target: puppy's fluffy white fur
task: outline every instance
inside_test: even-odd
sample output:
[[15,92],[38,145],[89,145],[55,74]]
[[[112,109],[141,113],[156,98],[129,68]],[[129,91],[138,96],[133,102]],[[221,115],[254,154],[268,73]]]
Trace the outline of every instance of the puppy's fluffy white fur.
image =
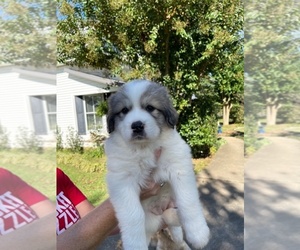
[[[156,233],[163,223],[163,216],[151,213],[152,210],[163,202],[167,202],[171,199],[175,202],[178,212],[180,222],[185,232],[186,238],[195,248],[203,248],[209,240],[209,229],[203,215],[192,165],[190,149],[175,129],[178,117],[177,113],[173,107],[167,91],[164,87],[152,82],[144,80],[136,80],[126,84],[115,94],[109,100],[109,109],[107,121],[110,135],[104,144],[107,157],[107,182],[111,201],[115,209],[121,231],[124,250],[146,250],[152,236]],[[141,202],[139,197],[141,188],[146,186],[151,179],[158,183],[166,182],[159,194]],[[180,225],[168,225],[174,241],[182,241],[183,235]],[[161,148],[161,154],[158,160],[154,153]]]

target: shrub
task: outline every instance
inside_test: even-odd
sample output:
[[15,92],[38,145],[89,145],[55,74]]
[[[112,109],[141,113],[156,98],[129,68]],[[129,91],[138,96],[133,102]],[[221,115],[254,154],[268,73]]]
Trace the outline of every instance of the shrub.
[[96,114],[101,117],[107,114],[108,112],[108,105],[107,101],[102,101],[104,102],[100,102],[96,109]]
[[91,140],[95,145],[95,146],[99,147],[99,146],[103,145],[104,142],[107,137],[107,136],[102,133],[101,130],[94,130],[90,131],[90,136]]
[[0,152],[1,150],[5,150],[9,149],[9,134],[8,134],[6,129],[0,124]]
[[83,140],[76,130],[75,129],[71,127],[68,127],[68,134],[66,136],[66,144],[67,148],[69,148],[71,152],[76,153],[82,153],[83,151]]
[[95,151],[97,156],[99,157],[103,157],[105,153],[104,150],[104,142],[107,137],[107,136],[103,134],[100,130],[92,130],[94,131],[90,131],[90,137],[92,141],[97,148],[99,150]]
[[181,125],[180,133],[183,138],[190,146],[192,150],[192,154],[194,158],[197,158],[209,156],[218,146],[217,137],[216,138],[217,123],[214,118],[207,117],[202,121],[196,114],[194,119],[190,120],[187,122]]
[[284,123],[300,123],[300,107],[299,105],[295,105],[289,104],[291,105],[285,105],[281,107],[278,111],[277,118],[278,124],[279,122]]
[[244,135],[244,154],[247,156],[251,155],[264,145],[268,144],[268,142],[266,139],[260,138],[257,137],[258,126],[257,121],[253,115],[247,115],[249,116],[245,116]]
[[230,119],[231,123],[238,124],[236,123],[240,124],[243,124],[244,122],[244,106],[242,105],[234,104],[231,109],[230,114]]
[[19,129],[19,133],[17,134],[16,139],[18,145],[23,151],[28,152],[33,152],[42,153],[43,149],[42,148],[42,142],[39,136],[35,135],[34,132],[31,131],[24,127],[20,127]]
[[56,137],[56,150],[59,151],[63,150],[63,142],[61,129],[57,126],[56,127],[55,133]]

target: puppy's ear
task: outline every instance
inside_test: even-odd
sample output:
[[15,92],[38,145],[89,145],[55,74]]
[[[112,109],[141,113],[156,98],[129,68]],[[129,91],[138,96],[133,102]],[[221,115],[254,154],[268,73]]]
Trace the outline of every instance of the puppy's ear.
[[167,88],[161,85],[160,86],[160,87],[156,89],[155,94],[156,98],[159,100],[162,107],[162,109],[161,110],[165,118],[166,123],[168,127],[173,128],[174,128],[178,121],[178,114],[174,107],[173,106],[172,100]]
[[115,120],[114,122],[115,116],[113,115],[109,115],[108,113],[107,118],[107,125],[108,133],[112,133],[114,131],[115,127]]
[[171,128],[174,128],[178,121],[178,114],[173,105],[172,100],[167,88],[162,85],[159,85],[155,83],[156,84],[151,85],[151,87],[150,91],[152,92],[152,96],[156,101],[157,106],[159,110],[163,113],[167,126]]
[[165,109],[163,112],[164,115],[168,126],[172,128],[174,128],[178,121],[178,114],[177,112],[172,105],[171,100],[169,104]]
[[115,116],[116,116],[113,112],[112,103],[115,101],[113,100],[115,95],[114,93],[108,100],[108,106],[107,123],[107,129],[109,133],[112,133],[115,129]]

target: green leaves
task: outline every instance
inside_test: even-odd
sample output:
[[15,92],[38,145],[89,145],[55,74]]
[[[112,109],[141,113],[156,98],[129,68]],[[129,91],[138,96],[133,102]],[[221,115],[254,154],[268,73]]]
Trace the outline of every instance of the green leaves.
[[0,61],[6,63],[36,66],[51,66],[56,65],[56,43],[55,28],[56,24],[55,9],[55,1],[49,1],[47,2],[40,0],[33,2],[29,0],[25,0],[20,2],[16,1],[2,0],[2,9],[0,19],[0,41],[1,45],[0,52]]
[[246,92],[249,102],[258,102],[262,104],[266,104],[266,99],[270,98],[279,100],[283,103],[288,102],[289,93],[293,92],[300,89],[299,53],[300,41],[292,32],[298,30],[300,22],[299,5],[295,1],[289,0],[280,1],[275,0],[264,2],[245,2],[245,36],[246,40],[245,47],[245,71],[251,81],[246,82],[246,84],[252,85],[251,90]]
[[193,148],[194,154],[199,156],[196,150],[216,143],[216,120],[218,95],[229,95],[233,101],[233,96],[244,90],[240,86],[243,73],[242,56],[242,41],[240,33],[243,25],[242,6],[239,0],[209,1],[187,0],[155,0],[143,1],[139,0],[131,1],[126,0],[118,1],[114,0],[104,1],[89,0],[90,1],[78,3],[80,7],[80,16],[75,3],[71,5],[75,14],[67,14],[65,19],[58,21],[58,57],[60,62],[73,65],[100,68],[104,67],[117,74],[125,80],[136,78],[145,78],[157,81],[168,87],[173,98],[175,106],[179,113],[179,123],[177,127]]

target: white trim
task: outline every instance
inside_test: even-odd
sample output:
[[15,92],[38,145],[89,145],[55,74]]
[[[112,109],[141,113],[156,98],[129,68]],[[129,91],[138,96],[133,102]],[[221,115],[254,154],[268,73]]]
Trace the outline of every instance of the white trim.
[[108,86],[112,85],[120,81],[115,80],[107,79],[109,78],[104,78],[102,77],[89,74],[80,72],[80,71],[73,70],[66,68],[64,68],[64,72],[65,72],[83,79],[90,80],[98,83],[107,85]]
[[[87,116],[88,114],[92,114],[94,117],[95,119],[96,113],[96,109],[94,104],[93,107],[93,112],[87,112],[86,101],[86,97],[96,96],[100,97],[101,101],[99,102],[104,102],[104,97],[103,93],[99,94],[85,95],[81,96],[83,97],[83,106],[84,110],[85,120],[86,131],[87,133],[93,130],[96,130],[94,129],[89,129]],[[101,126],[103,127],[102,117],[98,117],[101,119]]]
[[32,77],[40,78],[55,81],[53,84],[56,84],[56,74],[52,74],[46,73],[35,71],[25,70],[17,68],[13,68],[12,71],[16,72],[22,75],[22,74],[25,75]]

